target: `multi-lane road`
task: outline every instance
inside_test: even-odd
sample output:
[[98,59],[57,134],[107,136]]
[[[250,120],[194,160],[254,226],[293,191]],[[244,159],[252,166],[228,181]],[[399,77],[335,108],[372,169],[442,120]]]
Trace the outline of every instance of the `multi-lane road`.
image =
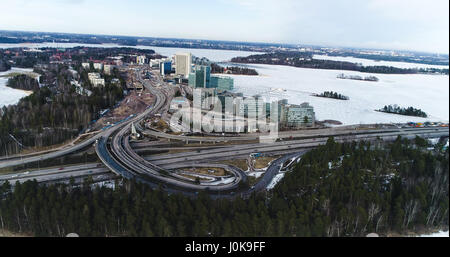
[[[337,141],[360,140],[393,140],[398,136],[412,138],[419,136],[427,138],[448,137],[449,132],[447,127],[419,128],[389,128],[358,130],[352,127],[344,128],[282,132],[278,132],[278,141],[271,143],[249,143],[259,139],[261,134],[245,134],[237,136],[197,136],[175,135],[153,130],[142,128],[141,121],[148,117],[160,114],[163,118],[167,113],[173,93],[171,86],[163,82],[157,73],[149,80],[142,79],[142,69],[138,69],[135,73],[136,78],[155,98],[155,102],[143,112],[98,133],[75,145],[69,145],[56,150],[39,154],[32,154],[21,158],[17,157],[0,159],[0,168],[9,167],[42,160],[56,158],[83,150],[95,143],[95,150],[102,163],[84,164],[70,166],[62,168],[44,168],[38,171],[30,171],[5,175],[0,176],[0,182],[8,180],[12,183],[35,179],[39,182],[46,183],[56,181],[68,180],[72,177],[79,179],[91,176],[100,181],[120,176],[129,179],[134,179],[157,188],[161,183],[169,193],[181,192],[188,195],[194,195],[200,190],[208,190],[213,197],[231,197],[236,193],[244,195],[265,189],[279,171],[282,163],[291,158],[300,156],[309,149],[326,143],[328,137],[333,136]],[[238,168],[230,165],[218,163],[218,161],[237,158],[245,158],[250,154],[256,152],[271,155],[282,155],[279,159],[273,161],[261,179],[251,189],[239,187],[241,181],[246,181],[246,173]],[[214,143],[220,142],[226,145],[210,147],[177,147],[184,152],[155,155],[145,157],[138,154],[139,149],[158,149],[158,145],[163,145],[167,149],[174,149],[168,142],[130,143],[131,124],[135,124],[139,131],[145,135],[161,139],[179,141],[185,143],[197,142]],[[213,167],[226,169],[231,176],[226,183],[197,182],[182,172],[175,171],[188,167]],[[226,143],[233,142],[232,146]],[[223,181],[218,178],[214,181]]]

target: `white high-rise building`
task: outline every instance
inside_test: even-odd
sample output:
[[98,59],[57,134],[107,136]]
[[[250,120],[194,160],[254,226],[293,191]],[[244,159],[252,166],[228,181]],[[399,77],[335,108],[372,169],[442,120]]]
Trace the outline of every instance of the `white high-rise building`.
[[181,75],[186,78],[188,77],[191,71],[191,64],[192,58],[191,53],[179,53],[175,55],[175,69],[176,67],[175,73],[176,71],[175,75]]

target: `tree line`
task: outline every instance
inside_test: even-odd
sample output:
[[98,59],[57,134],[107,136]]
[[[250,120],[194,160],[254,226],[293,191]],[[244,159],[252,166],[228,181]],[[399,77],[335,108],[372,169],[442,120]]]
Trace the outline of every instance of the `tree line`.
[[378,111],[387,113],[391,113],[409,116],[423,117],[426,118],[428,117],[426,113],[420,109],[412,108],[414,107],[403,108],[396,105],[387,105],[389,106],[385,106],[381,109],[377,110]]
[[401,233],[411,230],[448,227],[448,181],[449,169],[448,150],[431,152],[423,149],[427,144],[423,139],[409,140],[400,138],[388,145],[381,141],[336,143],[331,137],[326,144],[306,153],[296,165],[274,189],[265,193],[254,194],[248,199],[237,198],[233,200],[213,200],[202,191],[195,199],[178,194],[169,195],[161,189],[152,190],[148,186],[130,181],[116,182],[114,189],[102,186],[93,186],[88,178],[81,186],[59,184],[53,185],[38,185],[36,181],[28,181],[23,184],[16,183],[13,190],[9,183],[4,183],[0,188],[0,216],[1,228],[15,232],[27,232],[37,236],[61,236],[74,232],[82,236],[363,236],[371,232],[383,234],[394,231]]
[[232,66],[231,67],[227,66],[226,68],[214,63],[211,63],[211,73],[223,73],[230,72],[231,74],[248,75],[258,75],[258,72],[254,69],[242,67]]
[[336,92],[330,91],[324,91],[323,93],[317,94],[313,94],[314,96],[330,98],[334,99],[343,100],[349,100],[349,97]]
[[242,63],[271,64],[272,65],[284,65],[305,68],[324,69],[347,70],[371,73],[394,74],[406,74],[429,73],[439,73],[448,74],[448,69],[428,69],[406,68],[400,68],[389,66],[362,66],[356,63],[341,61],[328,60],[314,59],[312,53],[286,52],[275,52],[256,55],[252,55],[245,57],[236,57],[232,58],[231,62]]

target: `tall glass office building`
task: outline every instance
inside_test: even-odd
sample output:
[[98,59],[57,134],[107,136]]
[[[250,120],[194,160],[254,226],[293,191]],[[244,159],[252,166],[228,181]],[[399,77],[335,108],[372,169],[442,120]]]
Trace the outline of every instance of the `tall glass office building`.
[[210,66],[196,66],[193,72],[189,74],[188,82],[190,86],[194,87],[195,88],[210,88],[210,78],[211,78],[210,74],[211,70]]
[[219,89],[220,90],[232,90],[234,87],[234,81],[232,78],[226,77],[211,76],[210,83],[210,87]]

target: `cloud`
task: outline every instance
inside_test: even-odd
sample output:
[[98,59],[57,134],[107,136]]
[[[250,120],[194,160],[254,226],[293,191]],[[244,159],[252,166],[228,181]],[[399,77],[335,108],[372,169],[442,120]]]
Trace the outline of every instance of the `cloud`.
[[405,48],[418,50],[448,52],[449,36],[448,30],[449,4],[448,0],[433,0],[429,1],[417,0],[404,1],[400,0],[335,0],[201,0],[191,1],[173,0],[169,3],[162,1],[138,1],[98,0],[94,1],[74,0],[16,0],[2,5],[2,14],[0,18],[1,29],[49,31],[147,36],[197,38],[242,41],[254,41],[345,46],[380,48]]

